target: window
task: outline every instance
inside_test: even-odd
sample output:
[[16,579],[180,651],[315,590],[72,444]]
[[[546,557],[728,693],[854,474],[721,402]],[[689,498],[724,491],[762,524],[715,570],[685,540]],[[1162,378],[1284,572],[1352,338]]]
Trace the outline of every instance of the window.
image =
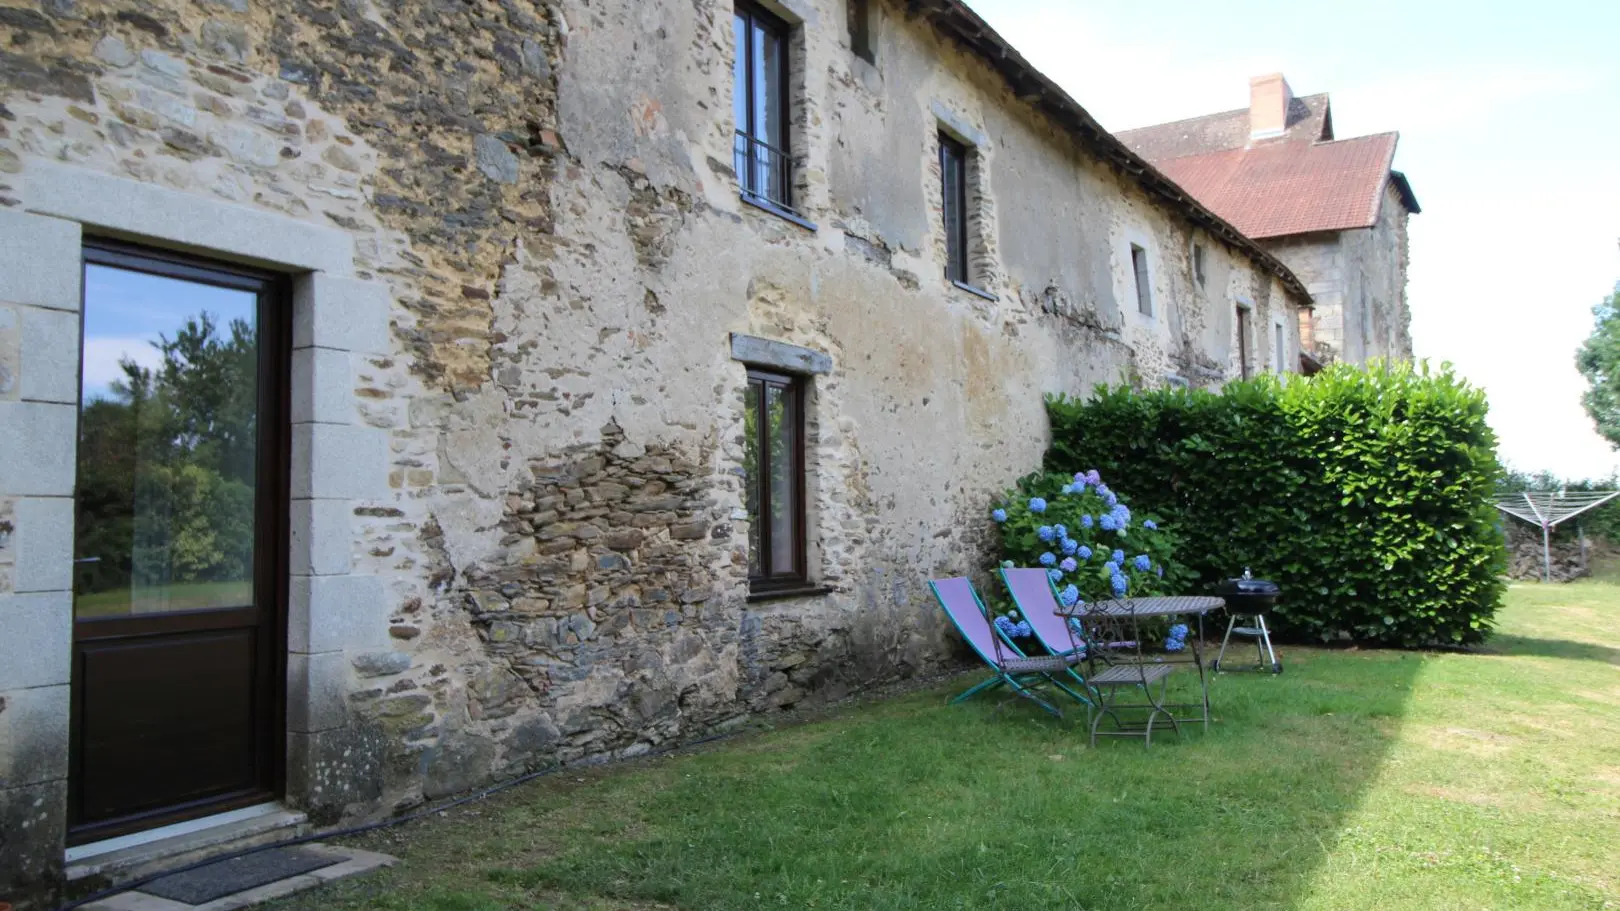
[[1251,366],[1249,346],[1250,334],[1250,309],[1240,304],[1236,309],[1237,336],[1240,373],[1241,378],[1248,379],[1251,375]]
[[1131,254],[1139,312],[1146,316],[1153,316],[1153,311],[1147,257],[1144,247],[1132,243],[1131,248]]
[[946,279],[954,282],[969,283],[968,253],[967,181],[967,147],[945,133],[940,133],[938,139],[943,195],[943,218],[946,237]]
[[745,445],[746,503],[749,516],[749,576],[751,590],[757,593],[804,587],[807,582],[804,498],[804,379],[750,368],[745,416]]
[[1274,321],[1273,327],[1274,335],[1274,370],[1278,373],[1284,373],[1286,365],[1286,354],[1287,350],[1285,328],[1283,322],[1279,319]]
[[875,64],[875,44],[873,32],[873,11],[869,0],[849,0],[849,24],[851,53],[867,62]]
[[1204,257],[1206,252],[1201,244],[1193,244],[1192,261],[1194,278],[1198,286],[1202,289],[1206,284],[1206,278]]
[[734,70],[734,113],[735,119],[734,164],[743,195],[791,209],[791,164],[789,159],[788,48],[789,28],[786,23],[753,5],[738,1],[733,21],[737,55]]

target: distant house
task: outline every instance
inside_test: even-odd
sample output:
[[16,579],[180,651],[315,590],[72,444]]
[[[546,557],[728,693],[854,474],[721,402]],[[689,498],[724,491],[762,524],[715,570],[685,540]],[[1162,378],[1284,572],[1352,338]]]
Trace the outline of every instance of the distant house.
[[1406,288],[1409,259],[1407,217],[1421,211],[1405,175],[1391,168],[1399,134],[1393,132],[1343,139],[1335,138],[1329,96],[1325,93],[1295,98],[1281,73],[1251,78],[1250,107],[1117,133],[1117,137],[1201,202],[1283,261],[1304,281],[1315,302],[1315,314],[1301,327],[1306,371],[1333,359],[1359,363],[1377,357],[1404,359],[1412,356]]

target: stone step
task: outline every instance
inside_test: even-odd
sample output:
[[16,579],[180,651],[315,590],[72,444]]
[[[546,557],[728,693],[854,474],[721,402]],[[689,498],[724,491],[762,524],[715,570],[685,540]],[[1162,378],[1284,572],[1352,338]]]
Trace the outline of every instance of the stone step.
[[83,895],[210,858],[224,856],[245,849],[297,838],[309,832],[306,814],[271,803],[68,849],[66,875],[72,893]]

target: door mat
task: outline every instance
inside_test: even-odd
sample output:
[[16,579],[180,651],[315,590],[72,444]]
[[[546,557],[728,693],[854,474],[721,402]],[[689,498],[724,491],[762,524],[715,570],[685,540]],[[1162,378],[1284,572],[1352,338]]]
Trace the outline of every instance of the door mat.
[[220,898],[307,873],[343,862],[346,857],[299,847],[283,847],[222,861],[192,870],[163,877],[139,887],[139,892],[192,905],[201,905]]

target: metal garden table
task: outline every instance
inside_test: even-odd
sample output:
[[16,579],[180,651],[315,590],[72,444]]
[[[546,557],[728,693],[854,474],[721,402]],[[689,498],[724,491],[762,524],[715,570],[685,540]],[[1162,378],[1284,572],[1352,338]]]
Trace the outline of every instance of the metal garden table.
[[[1091,732],[1092,744],[1100,736],[1141,736],[1150,745],[1154,724],[1162,716],[1179,735],[1181,721],[1201,722],[1207,732],[1210,714],[1207,676],[1201,656],[1204,615],[1224,607],[1224,599],[1208,596],[1160,597],[1115,599],[1058,608],[1057,615],[1078,621],[1078,631],[1073,623],[1068,624],[1076,649],[1084,646],[1088,670],[1085,681],[1098,691],[1102,702],[1093,720]],[[1198,636],[1190,636],[1190,658],[1143,653],[1142,621],[1197,616]],[[1201,703],[1172,703],[1165,701],[1169,675],[1179,667],[1191,664],[1199,672]],[[1147,703],[1118,703],[1114,693],[1139,686]],[[1125,721],[1117,712],[1128,709],[1148,709],[1147,717],[1140,721]],[[1114,731],[1098,730],[1105,715],[1115,723]],[[1178,717],[1173,709],[1196,709],[1197,715]],[[1157,696],[1152,686],[1159,684]]]

